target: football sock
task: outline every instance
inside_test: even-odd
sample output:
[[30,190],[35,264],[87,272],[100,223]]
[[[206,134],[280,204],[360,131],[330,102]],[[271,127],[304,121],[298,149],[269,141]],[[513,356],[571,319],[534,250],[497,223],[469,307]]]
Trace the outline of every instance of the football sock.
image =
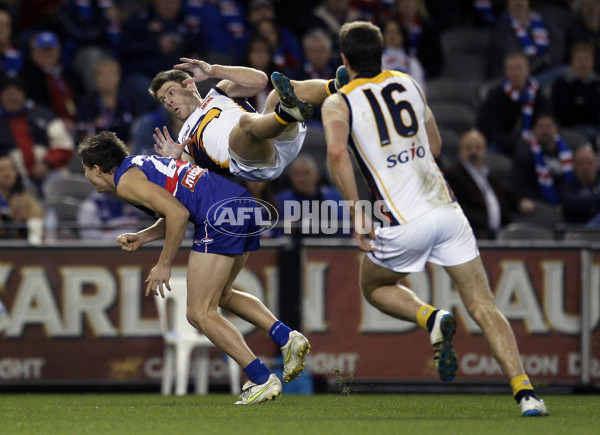
[[512,389],[515,400],[519,403],[522,398],[530,396],[536,397],[533,388],[529,379],[527,375],[522,375],[514,377],[510,380],[510,384]]
[[270,372],[266,365],[258,358],[253,361],[247,366],[243,369],[250,381],[254,383],[259,385],[265,383],[268,379],[270,375]]
[[335,79],[330,79],[327,83],[326,87],[326,91],[327,95],[331,95],[336,93],[337,91],[336,87],[335,86]]
[[518,392],[518,393],[513,396],[516,401],[518,405],[522,399],[526,397],[532,397],[536,399],[538,399],[536,395],[535,394],[534,390],[525,389]]
[[417,313],[417,322],[419,326],[431,332],[431,330],[435,321],[435,314],[438,310],[434,307],[427,304],[423,304],[419,309]]
[[284,346],[287,342],[289,338],[289,333],[293,330],[286,325],[282,322],[278,320],[273,325],[270,329],[269,334],[276,344],[280,347]]
[[280,101],[276,106],[275,110],[276,118],[278,122],[284,125],[288,125],[289,124],[297,121],[293,116],[285,112],[282,107]]

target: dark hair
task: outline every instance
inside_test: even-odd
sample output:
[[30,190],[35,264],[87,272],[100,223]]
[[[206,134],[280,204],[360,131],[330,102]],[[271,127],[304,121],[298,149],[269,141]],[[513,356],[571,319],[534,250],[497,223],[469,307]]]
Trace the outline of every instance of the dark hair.
[[105,173],[109,173],[119,166],[129,154],[127,147],[116,135],[114,132],[105,131],[87,138],[81,142],[78,148],[78,157],[81,158],[83,164],[88,167],[92,167],[96,165]]
[[1,76],[0,79],[0,93],[4,91],[6,89],[10,87],[14,87],[18,88],[23,92],[25,92],[25,85],[22,79],[18,78],[20,77]]
[[372,74],[381,72],[381,64],[383,48],[383,37],[379,28],[371,23],[364,21],[357,21],[355,22],[346,23],[341,27],[340,34],[340,40],[339,44],[341,52],[346,58],[351,68],[357,73],[368,73]]
[[22,176],[18,170],[13,157],[8,153],[0,152],[0,159],[8,159],[13,167],[17,175],[15,180],[15,184],[10,187],[9,194],[11,195],[25,192],[25,184]]
[[160,72],[154,77],[148,90],[151,95],[154,99],[158,101],[157,95],[156,94],[161,87],[167,82],[172,81],[179,83],[183,88],[183,81],[187,79],[192,77],[188,72],[181,70],[177,70],[173,69],[173,70],[164,71]]

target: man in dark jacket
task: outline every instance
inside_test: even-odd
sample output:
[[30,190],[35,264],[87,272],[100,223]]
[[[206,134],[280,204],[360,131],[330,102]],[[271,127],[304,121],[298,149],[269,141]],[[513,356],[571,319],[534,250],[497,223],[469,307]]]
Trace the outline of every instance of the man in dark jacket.
[[507,187],[503,182],[493,175],[485,164],[486,152],[486,141],[484,136],[478,131],[474,129],[464,133],[461,137],[459,145],[459,160],[445,172],[445,176],[470,223],[477,239],[494,239],[497,231],[501,227],[511,222],[512,213],[516,211],[523,213],[531,211],[533,204],[528,200],[523,198]]

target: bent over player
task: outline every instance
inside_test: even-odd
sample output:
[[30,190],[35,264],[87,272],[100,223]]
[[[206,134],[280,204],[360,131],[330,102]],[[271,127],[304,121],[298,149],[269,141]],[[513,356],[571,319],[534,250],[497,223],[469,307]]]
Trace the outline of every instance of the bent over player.
[[86,177],[98,192],[116,192],[117,196],[150,214],[161,216],[154,225],[138,232],[120,235],[117,239],[124,251],[132,252],[149,242],[164,237],[165,241],[158,261],[146,279],[146,295],[160,293],[164,297],[164,288],[170,290],[169,281],[173,259],[183,239],[189,221],[194,224],[194,240],[188,263],[187,278],[187,317],[190,323],[204,334],[218,347],[237,362],[244,370],[249,379],[243,386],[238,404],[255,404],[281,396],[281,382],[250,350],[240,332],[218,311],[220,307],[240,317],[268,333],[281,348],[284,356],[284,380],[288,382],[296,378],[304,368],[305,354],[311,349],[308,340],[300,333],[292,330],[273,315],[262,302],[253,296],[232,288],[233,282],[245,263],[250,252],[259,249],[259,237],[256,224],[250,219],[222,219],[210,210],[215,204],[227,202],[229,213],[235,214],[238,208],[246,209],[256,203],[243,187],[190,163],[168,157],[148,156],[129,156],[125,144],[109,131],[88,138],[80,144],[78,154],[82,161]]
[[[311,118],[314,104],[321,104],[328,95],[335,91],[335,81],[316,80],[292,81],[278,72],[272,73],[271,80],[275,88],[268,96],[264,114],[258,114],[245,98],[255,95],[267,85],[269,79],[264,72],[252,68],[237,66],[212,65],[200,60],[181,58],[184,63],[175,65],[173,70],[160,72],[154,78],[149,90],[150,94],[170,112],[184,122],[176,143],[170,136],[166,128],[155,130],[155,150],[160,154],[191,161],[216,173],[238,176],[249,181],[268,181],[277,178],[300,151],[306,134],[306,127],[303,121]],[[211,78],[221,79],[202,99],[194,83]]]
[[358,246],[368,254],[362,257],[360,271],[360,286],[366,301],[386,314],[416,323],[429,331],[437,370],[443,382],[453,380],[457,369],[457,361],[452,344],[457,322],[452,314],[425,303],[400,282],[410,273],[422,271],[427,261],[443,266],[452,279],[469,313],[481,328],[493,355],[508,379],[523,416],[548,415],[544,401],[537,398],[522,364],[514,335],[508,321],[497,308],[485,274],[473,232],[461,208],[454,199],[434,159],[441,152],[441,138],[434,118],[421,90],[412,77],[402,73],[381,69],[382,35],[378,27],[366,22],[353,22],[343,25],[340,31],[340,46],[344,65],[351,80],[325,101],[322,110],[328,153],[328,163],[335,182],[344,199],[353,205],[359,200],[356,183],[347,146],[349,142],[373,192],[379,200],[387,220],[376,230],[372,230],[370,217],[350,205],[356,228],[364,234],[357,234]]

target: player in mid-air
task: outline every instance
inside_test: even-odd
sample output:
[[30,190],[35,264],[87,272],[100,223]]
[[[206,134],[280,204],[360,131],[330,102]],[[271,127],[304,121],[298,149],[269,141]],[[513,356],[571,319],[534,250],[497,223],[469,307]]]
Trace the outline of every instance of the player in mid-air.
[[248,217],[248,209],[257,207],[254,200],[246,189],[201,167],[169,157],[149,156],[129,156],[125,144],[109,131],[85,139],[80,145],[78,155],[82,160],[86,177],[99,192],[116,192],[117,196],[150,214],[161,216],[154,225],[138,232],[120,235],[117,239],[123,250],[131,252],[150,242],[164,237],[165,241],[158,261],[146,279],[146,295],[153,294],[164,296],[165,287],[170,290],[169,281],[172,263],[186,232],[188,220],[195,225],[193,246],[189,257],[187,275],[187,317],[190,322],[243,368],[249,379],[243,386],[238,404],[257,404],[281,395],[281,382],[250,350],[240,332],[218,311],[220,307],[236,315],[268,333],[281,348],[284,362],[283,379],[288,382],[296,378],[304,368],[306,354],[311,349],[308,340],[300,333],[292,330],[273,315],[262,302],[253,296],[232,288],[234,280],[246,262],[249,252],[259,249],[259,230],[253,219],[222,219],[222,215],[215,213],[214,204],[227,204],[227,216]]
[[[323,80],[291,81],[281,73],[274,72],[270,78],[275,89],[269,94],[263,114],[258,114],[245,98],[255,95],[267,86],[268,78],[264,72],[252,68],[237,66],[212,65],[200,60],[182,58],[183,63],[174,66],[173,70],[160,72],[155,77],[149,89],[150,94],[170,112],[184,122],[176,143],[170,136],[166,128],[155,130],[155,149],[159,154],[191,161],[214,172],[227,175],[231,174],[249,181],[268,181],[277,178],[300,151],[306,134],[305,121],[312,117],[314,104],[320,105],[328,95],[335,91],[335,80]],[[195,84],[206,79],[220,79],[202,99]]]
[[[368,253],[362,257],[360,271],[360,287],[367,301],[386,314],[416,323],[429,331],[437,370],[443,381],[453,380],[457,369],[457,361],[452,342],[457,322],[452,314],[424,303],[401,282],[410,273],[423,270],[427,261],[443,266],[452,279],[469,313],[481,328],[493,355],[508,379],[523,416],[540,416],[549,414],[544,401],[537,398],[521,361],[515,337],[507,320],[497,308],[485,274],[473,232],[461,208],[454,199],[434,159],[441,152],[441,139],[434,117],[418,84],[407,74],[381,69],[383,39],[379,28],[367,22],[344,23],[340,31],[340,47],[344,64],[351,80],[325,101],[322,110],[330,171],[340,192],[348,203],[355,222],[359,247]],[[348,142],[374,194],[383,204],[382,211],[388,219],[378,228],[373,231],[370,216],[352,206],[360,200],[348,150]]]

